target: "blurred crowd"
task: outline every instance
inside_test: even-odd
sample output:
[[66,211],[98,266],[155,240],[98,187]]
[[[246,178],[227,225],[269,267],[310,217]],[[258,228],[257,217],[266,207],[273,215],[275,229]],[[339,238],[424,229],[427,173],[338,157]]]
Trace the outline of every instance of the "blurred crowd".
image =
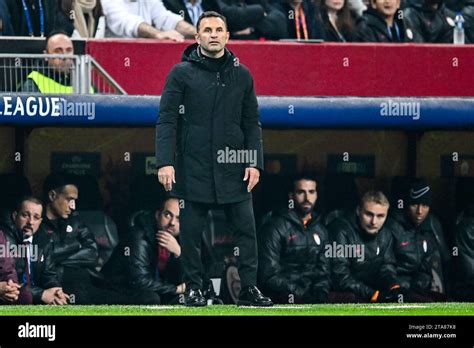
[[[0,36],[47,36],[52,30],[61,30],[74,37],[94,37],[147,38],[180,41],[195,36],[197,19],[205,11],[216,11],[226,16],[232,39],[253,40],[293,40],[308,41],[317,40],[333,42],[406,42],[429,43],[453,43],[453,28],[461,21],[465,32],[465,40],[467,44],[474,40],[474,0],[202,0],[0,0]],[[462,14],[462,20],[455,21],[458,14]]]

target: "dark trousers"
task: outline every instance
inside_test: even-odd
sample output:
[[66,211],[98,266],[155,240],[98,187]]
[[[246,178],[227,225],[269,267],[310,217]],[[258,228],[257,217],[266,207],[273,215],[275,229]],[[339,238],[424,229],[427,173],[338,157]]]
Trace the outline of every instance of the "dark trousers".
[[181,259],[184,275],[184,279],[187,288],[197,288],[202,289],[203,285],[203,267],[201,259],[201,241],[207,218],[208,210],[218,208],[223,208],[225,213],[228,225],[234,233],[234,239],[238,252],[237,256],[239,260],[239,273],[242,288],[248,286],[256,285],[258,263],[257,257],[256,231],[253,211],[252,200],[250,199],[240,202],[220,205],[185,201],[184,206],[180,213],[180,239],[182,247]]

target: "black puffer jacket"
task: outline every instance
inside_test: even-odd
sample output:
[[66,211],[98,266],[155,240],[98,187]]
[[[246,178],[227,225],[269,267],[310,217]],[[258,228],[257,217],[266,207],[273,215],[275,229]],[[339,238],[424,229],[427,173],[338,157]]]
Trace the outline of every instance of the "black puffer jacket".
[[[33,297],[33,303],[38,304],[42,304],[41,297],[44,290],[49,288],[61,286],[57,275],[56,268],[52,259],[53,247],[51,238],[41,226],[33,236],[32,244],[34,252],[31,261],[31,271],[32,277],[30,285],[30,291]],[[11,221],[3,221],[0,228],[5,234],[10,245],[18,246],[23,245],[23,236],[21,232],[16,229]],[[26,258],[15,258],[15,266],[18,276],[19,282],[23,282],[25,277],[26,263]]]
[[157,229],[156,222],[153,212],[143,211],[136,214],[132,219],[131,225],[130,258],[130,264],[129,268],[132,287],[141,290],[147,290],[154,291],[161,295],[176,295],[176,287],[183,282],[181,266],[180,260],[170,253],[167,265],[162,274],[160,272],[160,279],[156,281],[157,267],[157,244],[155,236]]
[[474,298],[474,206],[470,206],[463,214],[463,216],[456,227],[455,241],[455,245],[458,249],[458,255],[456,265],[456,269],[457,279],[461,286],[462,287],[468,287],[473,289],[472,298]]
[[440,4],[438,9],[436,10],[429,6],[424,4],[424,1],[420,1],[407,6],[404,11],[404,15],[406,30],[406,36],[409,41],[424,43],[453,43],[454,14],[443,4]]
[[378,11],[369,6],[367,10],[364,13],[362,19],[358,24],[356,33],[357,41],[366,42],[405,42],[405,28],[403,20],[399,18],[398,14],[395,14],[394,23],[390,31],[384,18]]
[[263,225],[259,233],[259,283],[261,287],[270,293],[277,294],[283,299],[293,294],[297,302],[326,302],[330,287],[330,278],[329,259],[325,257],[325,247],[328,242],[328,234],[326,229],[315,215],[305,226],[293,210],[277,215]]
[[[262,137],[257,101],[254,89],[253,79],[248,69],[229,51],[225,51],[225,61],[219,71],[215,71],[209,60],[198,51],[198,44],[193,44],[184,51],[182,63],[175,65],[168,76],[161,99],[159,116],[156,127],[156,146],[157,168],[169,165],[174,166],[176,173],[176,181],[172,193],[176,196],[190,201],[222,204],[239,202],[250,198],[251,194],[247,192],[247,182],[243,181],[245,168],[253,165],[263,171],[263,160]],[[242,160],[232,162],[232,157],[220,156],[228,150],[245,150],[255,158],[244,164]]]
[[394,241],[394,252],[396,260],[398,278],[401,286],[406,289],[417,291],[424,291],[431,290],[432,282],[433,278],[432,273],[433,268],[437,272],[443,282],[443,269],[449,258],[449,253],[444,238],[441,224],[437,218],[430,212],[426,219],[418,226],[413,225],[409,220],[408,216],[403,212],[398,211],[393,213],[393,218],[391,221],[391,227],[393,231]]
[[67,219],[50,220],[44,215],[42,226],[51,237],[53,242],[53,252],[52,257],[58,271],[59,280],[61,281],[63,275],[64,267],[88,268],[92,274],[97,265],[98,255],[98,249],[93,236],[87,226],[83,224],[77,212],[75,212]]
[[[392,247],[393,241],[391,232],[386,223],[378,233],[374,235],[370,235],[361,228],[358,217],[355,212],[346,217],[338,218],[328,225],[330,236],[333,241],[332,247],[333,251],[332,267],[335,286],[337,291],[349,291],[354,293],[364,299],[369,301],[376,291],[388,291],[393,285],[398,284]],[[342,251],[345,246],[348,249],[341,255]]]

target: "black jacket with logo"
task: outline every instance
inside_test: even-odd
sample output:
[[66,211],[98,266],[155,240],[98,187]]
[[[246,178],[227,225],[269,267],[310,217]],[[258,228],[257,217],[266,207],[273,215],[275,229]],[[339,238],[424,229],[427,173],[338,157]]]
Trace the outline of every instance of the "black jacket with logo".
[[406,29],[406,35],[409,40],[414,42],[437,43],[453,43],[454,14],[443,4],[440,4],[438,9],[433,9],[431,6],[424,4],[423,0],[409,5],[404,9],[404,17]]
[[393,28],[399,28],[390,31],[384,18],[381,13],[369,6],[369,8],[364,12],[361,22],[360,20],[357,27],[356,36],[358,41],[367,42],[406,42],[405,31],[405,26],[403,20],[399,18],[398,13],[394,16],[394,24]]
[[400,284],[403,288],[415,291],[426,291],[431,290],[433,278],[433,270],[437,271],[443,282],[443,267],[447,262],[449,258],[447,247],[444,238],[441,224],[437,218],[430,212],[426,218],[419,226],[413,225],[404,211],[397,211],[392,214],[391,227],[393,232],[394,242],[394,252],[396,260],[397,272]]
[[[38,304],[42,303],[41,298],[44,290],[49,288],[61,286],[57,275],[56,268],[52,259],[53,245],[50,237],[45,230],[40,227],[33,237],[32,245],[34,249],[34,254],[32,254],[30,275],[32,276],[30,283],[30,291],[33,297],[33,303]],[[21,232],[17,230],[11,221],[5,221],[0,225],[0,229],[4,232],[10,245],[18,247],[23,245],[23,236]],[[26,257],[15,257],[15,266],[19,282],[23,282],[25,277],[26,263]]]
[[[159,116],[156,127],[156,146],[157,168],[165,166],[174,166],[176,173],[176,183],[173,187],[173,195],[190,201],[221,204],[239,202],[251,198],[251,194],[247,192],[247,182],[243,181],[245,168],[252,165],[263,170],[262,134],[259,119],[258,105],[252,77],[249,71],[231,52],[226,49],[224,62],[219,71],[213,69],[214,65],[198,49],[198,44],[193,44],[186,49],[181,63],[174,66],[168,76],[161,98]],[[247,150],[248,156],[232,157],[239,150]]]
[[[331,223],[328,227],[331,238],[336,247],[335,253],[332,259],[332,268],[334,281],[336,290],[341,291],[349,291],[369,301],[376,291],[388,291],[393,285],[398,284],[394,258],[392,249],[393,243],[392,234],[386,223],[377,234],[373,235],[368,234],[360,225],[359,220],[355,212],[347,216],[338,218]],[[342,249],[345,245],[347,249],[343,253]]]
[[183,282],[182,275],[181,264],[178,257],[177,259],[171,252],[166,267],[163,272],[159,277],[159,280],[156,279],[157,267],[157,243],[155,235],[157,230],[156,220],[153,213],[148,211],[142,211],[133,216],[132,222],[130,248],[130,264],[129,268],[132,287],[141,290],[149,290],[154,291],[161,295],[176,295],[176,286]]
[[50,220],[44,215],[42,226],[51,237],[53,242],[54,247],[52,257],[57,268],[60,281],[61,281],[65,267],[78,268],[87,268],[93,273],[94,269],[97,265],[98,255],[98,249],[92,233],[87,226],[83,224],[77,212],[74,212],[69,218],[65,219]]
[[259,283],[261,287],[270,293],[279,294],[282,299],[293,293],[296,301],[307,302],[326,302],[330,287],[330,278],[329,259],[325,257],[325,247],[328,242],[328,232],[315,214],[305,227],[295,211],[291,210],[277,215],[263,225],[259,233]]

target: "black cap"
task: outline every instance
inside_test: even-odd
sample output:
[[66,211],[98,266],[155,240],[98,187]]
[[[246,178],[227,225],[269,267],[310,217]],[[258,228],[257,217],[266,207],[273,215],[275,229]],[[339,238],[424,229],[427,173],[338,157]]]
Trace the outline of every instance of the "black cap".
[[420,204],[424,205],[431,206],[432,202],[432,192],[425,178],[417,178],[413,180],[410,186],[408,198],[408,204],[411,205],[416,204]]

